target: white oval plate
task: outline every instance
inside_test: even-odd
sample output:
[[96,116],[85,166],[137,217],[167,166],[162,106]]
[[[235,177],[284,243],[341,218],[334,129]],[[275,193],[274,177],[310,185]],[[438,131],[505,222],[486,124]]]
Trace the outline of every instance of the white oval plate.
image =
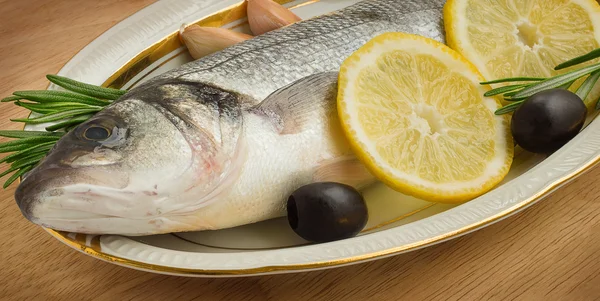
[[[393,191],[380,184],[364,192],[369,205],[370,219],[365,231],[355,238],[320,244],[309,244],[296,236],[289,228],[285,218],[224,230],[137,237],[106,235],[97,236],[63,232],[45,229],[52,235],[73,248],[105,261],[133,268],[166,274],[200,276],[252,275],[312,270],[357,263],[414,250],[457,237],[491,224],[524,209],[594,165],[600,158],[600,122],[594,120],[571,142],[548,158],[518,151],[511,170],[505,181],[492,191],[463,205],[457,206],[428,203]],[[163,0],[147,7],[113,27],[87,46],[62,68],[60,75],[89,83],[128,88],[191,60],[177,36],[180,25],[196,23],[206,26],[223,26],[246,32],[245,5],[239,0]],[[336,10],[357,2],[356,0],[279,0],[303,18]]]

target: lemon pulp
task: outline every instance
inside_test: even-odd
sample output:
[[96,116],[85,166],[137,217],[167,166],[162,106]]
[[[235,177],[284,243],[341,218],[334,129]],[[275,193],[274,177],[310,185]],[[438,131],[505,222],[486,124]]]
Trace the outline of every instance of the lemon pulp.
[[482,97],[487,88],[479,85],[483,78],[472,64],[443,44],[418,36],[400,33],[389,33],[377,37],[358,50],[343,63],[339,77],[338,110],[344,130],[358,156],[378,178],[396,190],[427,200],[442,202],[462,202],[486,192],[494,186],[506,175],[512,161],[513,148],[506,116],[495,116],[493,112],[501,106],[497,99]]
[[[444,16],[448,45],[474,63],[487,80],[512,77],[550,77],[600,61],[596,60],[571,68],[557,71],[553,68],[561,63],[600,47],[600,5],[594,0],[449,0],[444,7]],[[600,83],[586,100],[586,105],[591,108],[600,95]],[[573,92],[581,85],[583,79],[574,84],[571,88]]]

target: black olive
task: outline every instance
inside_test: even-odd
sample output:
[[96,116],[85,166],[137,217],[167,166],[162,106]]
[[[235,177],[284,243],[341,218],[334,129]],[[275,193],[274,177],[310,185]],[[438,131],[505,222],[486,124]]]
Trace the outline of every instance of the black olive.
[[556,151],[576,136],[582,128],[586,118],[587,110],[581,98],[575,94],[565,89],[553,89],[540,92],[528,98],[513,114],[511,128],[513,136],[518,145],[530,152],[547,154]]
[[361,194],[351,186],[337,183],[326,182],[310,184],[302,187],[293,192],[289,198],[287,204],[288,221],[293,230],[304,239],[313,242],[325,242],[349,238],[358,234],[366,225],[368,218],[367,206]]

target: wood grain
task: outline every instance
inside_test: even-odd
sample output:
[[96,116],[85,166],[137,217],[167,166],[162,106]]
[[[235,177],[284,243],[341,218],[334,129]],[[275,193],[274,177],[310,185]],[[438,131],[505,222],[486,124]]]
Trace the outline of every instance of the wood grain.
[[[202,279],[165,276],[136,271],[102,262],[79,253],[62,244],[23,218],[13,200],[14,186],[0,192],[0,241],[0,300],[600,300],[600,187],[595,185],[600,177],[600,167],[594,169],[526,211],[475,233],[436,246],[378,261],[330,270],[297,274],[231,279]],[[0,1],[0,96],[5,96],[16,90],[45,88],[47,83],[43,75],[57,72],[76,52],[114,24],[154,1],[151,0],[106,0],[90,1],[68,0],[20,1]],[[19,124],[8,122],[9,118],[24,117],[27,112],[9,104],[0,104],[0,129],[18,129]]]

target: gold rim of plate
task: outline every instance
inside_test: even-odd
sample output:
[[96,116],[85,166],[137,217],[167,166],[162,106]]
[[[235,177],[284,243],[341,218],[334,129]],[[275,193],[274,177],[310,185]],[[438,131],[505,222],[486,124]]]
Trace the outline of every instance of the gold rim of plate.
[[[445,234],[411,244],[362,255],[348,257],[340,259],[301,264],[274,266],[268,266],[244,269],[227,270],[205,269],[192,269],[172,267],[146,263],[108,254],[101,251],[99,240],[89,246],[83,241],[67,237],[68,233],[44,228],[51,235],[68,246],[101,260],[123,266],[149,271],[169,274],[205,276],[250,275],[264,274],[276,272],[291,272],[312,270],[363,262],[406,252],[461,236],[507,217],[525,208],[546,196],[553,190],[584,173],[600,162],[600,154],[587,164],[553,183],[533,196],[506,210],[473,224],[466,226]],[[104,82],[103,86],[107,87],[120,88],[150,65],[183,45],[176,31],[144,50],[125,64]],[[201,19],[193,23],[202,26],[220,27],[235,21],[245,18],[246,2],[243,1]],[[321,0],[311,0],[296,6],[301,6],[320,1]],[[274,0],[282,5],[294,0]]]

